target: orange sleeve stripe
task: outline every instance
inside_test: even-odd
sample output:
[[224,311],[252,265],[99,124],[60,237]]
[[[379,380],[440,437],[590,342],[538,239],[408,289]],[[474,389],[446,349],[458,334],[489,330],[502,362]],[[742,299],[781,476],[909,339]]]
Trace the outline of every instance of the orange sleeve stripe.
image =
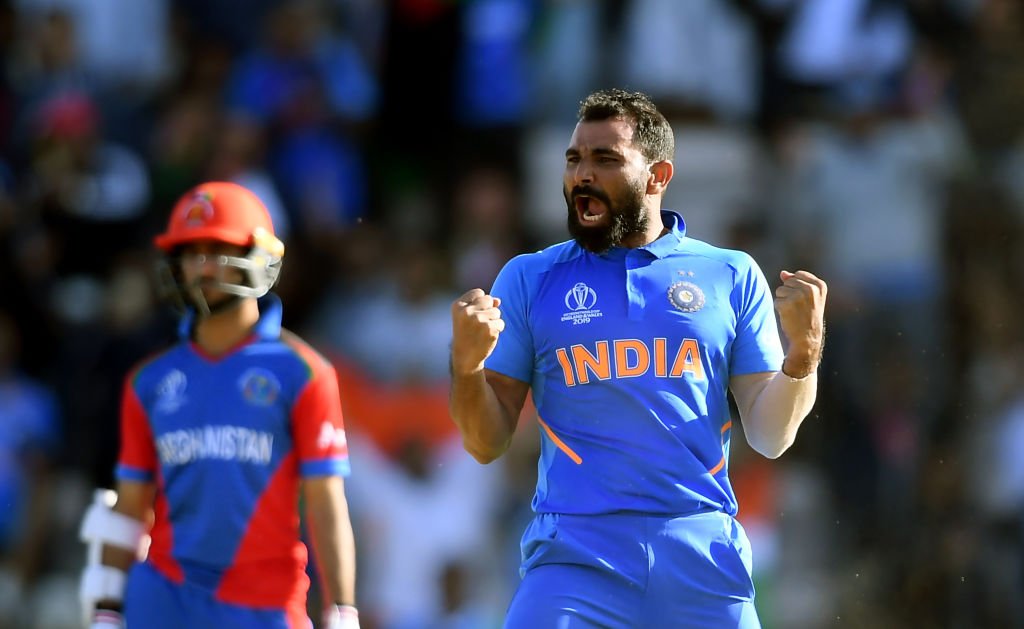
[[[713,468],[708,471],[713,476],[723,469],[726,462],[724,453],[722,459]],[[721,429],[722,434],[731,429],[732,425],[732,421],[730,420],[724,423]],[[722,440],[724,441],[724,435]]]
[[575,464],[580,465],[582,462],[582,458],[560,439],[544,421],[538,415],[537,420],[547,435],[557,447],[567,455]]

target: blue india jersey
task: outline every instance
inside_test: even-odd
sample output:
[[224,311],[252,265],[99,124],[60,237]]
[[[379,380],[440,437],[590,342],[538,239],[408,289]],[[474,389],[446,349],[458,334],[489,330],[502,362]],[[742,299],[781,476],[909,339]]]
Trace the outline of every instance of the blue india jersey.
[[539,513],[590,514],[633,512],[673,515],[716,509],[735,516],[738,505],[727,475],[731,427],[728,390],[730,376],[780,370],[783,358],[770,287],[756,262],[745,252],[720,248],[686,236],[684,220],[674,212],[662,211],[662,219],[671,232],[643,248],[614,248],[603,254],[590,253],[571,240],[509,261],[495,281],[491,294],[499,298],[506,327],[485,367],[530,384],[538,415],[542,442],[533,507]]

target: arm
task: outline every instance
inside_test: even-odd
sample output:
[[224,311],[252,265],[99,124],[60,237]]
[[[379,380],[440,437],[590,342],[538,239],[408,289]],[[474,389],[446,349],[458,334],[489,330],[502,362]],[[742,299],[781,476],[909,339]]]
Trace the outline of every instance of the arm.
[[[117,482],[117,499],[113,507],[112,511],[142,523],[147,531],[153,520],[153,506],[155,498],[156,488],[155,483],[151,482],[122,481]],[[104,544],[102,556],[102,563],[126,572],[139,557],[139,551]],[[104,601],[100,601],[98,606],[103,607]]]
[[123,622],[120,615],[127,571],[145,553],[144,536],[151,523],[155,485],[151,482],[119,481],[116,494],[109,490],[97,490],[94,502],[87,511],[80,530],[80,538],[88,544],[88,553],[80,587],[80,594],[86,621],[95,629],[122,628]]
[[494,349],[504,325],[499,309],[500,300],[484,293],[481,289],[474,289],[461,296],[452,306],[453,334],[451,361],[451,386],[449,404],[450,415],[461,433],[465,449],[480,463],[491,463],[507,450],[511,441],[530,386],[526,383],[484,368],[484,362]]
[[730,381],[730,386],[738,406],[746,438],[751,447],[766,457],[774,459],[778,457],[790,447],[794,441],[799,427],[813,406],[816,398],[817,379],[816,372],[799,379],[792,378],[781,371],[734,376]]
[[776,289],[775,307],[779,314],[779,322],[788,343],[782,371],[741,375],[730,378],[730,387],[736,399],[748,444],[767,458],[777,458],[794,443],[798,428],[813,406],[816,398],[817,384],[816,370],[820,361],[824,339],[824,310],[827,288],[825,282],[805,271],[794,273],[782,271],[780,275],[783,284]]
[[[342,478],[336,474],[303,479],[302,490],[305,503],[307,520],[321,580],[325,605],[325,626],[335,626],[358,627],[358,616],[355,605],[356,577],[355,542]],[[342,612],[346,615],[347,625],[340,625]]]

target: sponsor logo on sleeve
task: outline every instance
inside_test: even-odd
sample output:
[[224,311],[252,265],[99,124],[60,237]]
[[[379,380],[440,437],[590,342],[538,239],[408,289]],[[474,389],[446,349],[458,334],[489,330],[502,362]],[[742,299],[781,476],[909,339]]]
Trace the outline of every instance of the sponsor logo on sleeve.
[[318,448],[322,450],[334,449],[345,450],[347,441],[344,429],[339,427],[335,427],[330,421],[326,420],[322,424],[317,441]]

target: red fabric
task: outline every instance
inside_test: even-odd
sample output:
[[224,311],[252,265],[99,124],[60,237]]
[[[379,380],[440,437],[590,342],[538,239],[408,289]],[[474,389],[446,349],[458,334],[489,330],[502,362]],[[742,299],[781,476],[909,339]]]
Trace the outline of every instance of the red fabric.
[[119,459],[119,464],[155,474],[157,469],[157,456],[153,437],[145,411],[133,387],[133,379],[137,372],[132,372],[125,381],[122,394],[121,409],[121,441]]
[[[224,574],[215,596],[220,601],[256,607],[272,607],[305,608],[306,595],[310,582],[305,570],[308,559],[307,547],[299,540],[299,519],[295,499],[297,492],[297,461],[294,451],[285,457],[257,504],[230,568]],[[293,550],[289,559],[267,556],[290,545]]]
[[292,412],[293,435],[300,462],[336,457],[347,458],[348,452],[337,373],[331,364],[306,344],[293,337],[283,338],[306,362],[312,371],[312,377],[298,397]]

